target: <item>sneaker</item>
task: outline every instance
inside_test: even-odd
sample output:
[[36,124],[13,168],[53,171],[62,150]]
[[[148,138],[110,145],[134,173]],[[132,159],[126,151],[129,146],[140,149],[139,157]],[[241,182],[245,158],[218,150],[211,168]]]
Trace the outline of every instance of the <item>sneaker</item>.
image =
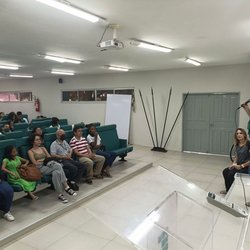
[[4,219],[10,222],[14,221],[15,219],[13,215],[9,212],[7,214],[6,212],[3,216]]
[[59,200],[63,203],[68,203],[68,200],[62,195],[64,194],[60,194],[58,197]]
[[69,187],[66,189],[65,188],[65,192],[72,196],[76,196],[78,194],[76,192]]

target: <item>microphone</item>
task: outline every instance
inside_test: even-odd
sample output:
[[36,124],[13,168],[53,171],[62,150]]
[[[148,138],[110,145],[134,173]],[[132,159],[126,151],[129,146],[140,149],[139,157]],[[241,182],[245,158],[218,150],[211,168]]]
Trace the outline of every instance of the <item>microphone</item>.
[[250,99],[247,100],[247,101],[242,104],[240,104],[242,105],[235,110],[239,110],[242,106],[243,108],[243,105],[245,105],[249,103],[250,103]]

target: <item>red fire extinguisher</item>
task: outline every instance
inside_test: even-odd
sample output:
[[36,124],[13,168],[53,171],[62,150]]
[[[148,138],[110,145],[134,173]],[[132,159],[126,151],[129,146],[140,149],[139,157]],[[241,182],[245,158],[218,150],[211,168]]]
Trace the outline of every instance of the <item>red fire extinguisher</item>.
[[40,112],[40,102],[38,98],[35,100],[35,110],[36,112]]

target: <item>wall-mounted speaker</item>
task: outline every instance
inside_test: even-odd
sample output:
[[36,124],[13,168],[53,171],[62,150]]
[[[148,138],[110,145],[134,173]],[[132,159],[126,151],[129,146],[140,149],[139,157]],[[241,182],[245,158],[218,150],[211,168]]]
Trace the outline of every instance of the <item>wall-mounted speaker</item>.
[[59,84],[63,84],[63,79],[61,78],[59,78],[58,81]]

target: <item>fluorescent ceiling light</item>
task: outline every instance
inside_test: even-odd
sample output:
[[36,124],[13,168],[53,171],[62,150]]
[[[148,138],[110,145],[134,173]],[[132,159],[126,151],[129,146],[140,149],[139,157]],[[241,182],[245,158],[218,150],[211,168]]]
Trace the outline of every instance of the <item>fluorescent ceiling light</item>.
[[76,73],[72,72],[60,71],[56,70],[52,70],[51,73],[53,74],[66,75],[73,75]]
[[116,66],[106,66],[107,68],[111,70],[124,71],[126,72],[130,70],[127,68]]
[[201,66],[201,63],[200,62],[189,58],[185,58],[185,62],[192,64],[196,66]]
[[21,78],[33,78],[33,75],[27,75],[21,74],[23,75],[17,74],[11,74],[8,76],[12,77]]
[[173,51],[173,49],[159,45],[155,44],[142,41],[133,40],[131,43],[133,45],[143,48],[154,50],[162,52],[168,53],[172,51]]
[[65,3],[54,0],[37,0],[37,1],[62,11],[75,16],[86,20],[94,23],[99,21],[100,18],[94,15],[84,11],[79,8],[74,6],[67,2]]
[[14,65],[0,65],[1,70],[2,69],[6,69],[17,70],[20,68],[18,66]]
[[68,63],[79,64],[83,61],[73,59],[65,58],[56,56],[48,55],[44,55],[44,58],[50,60],[56,61],[62,63]]

